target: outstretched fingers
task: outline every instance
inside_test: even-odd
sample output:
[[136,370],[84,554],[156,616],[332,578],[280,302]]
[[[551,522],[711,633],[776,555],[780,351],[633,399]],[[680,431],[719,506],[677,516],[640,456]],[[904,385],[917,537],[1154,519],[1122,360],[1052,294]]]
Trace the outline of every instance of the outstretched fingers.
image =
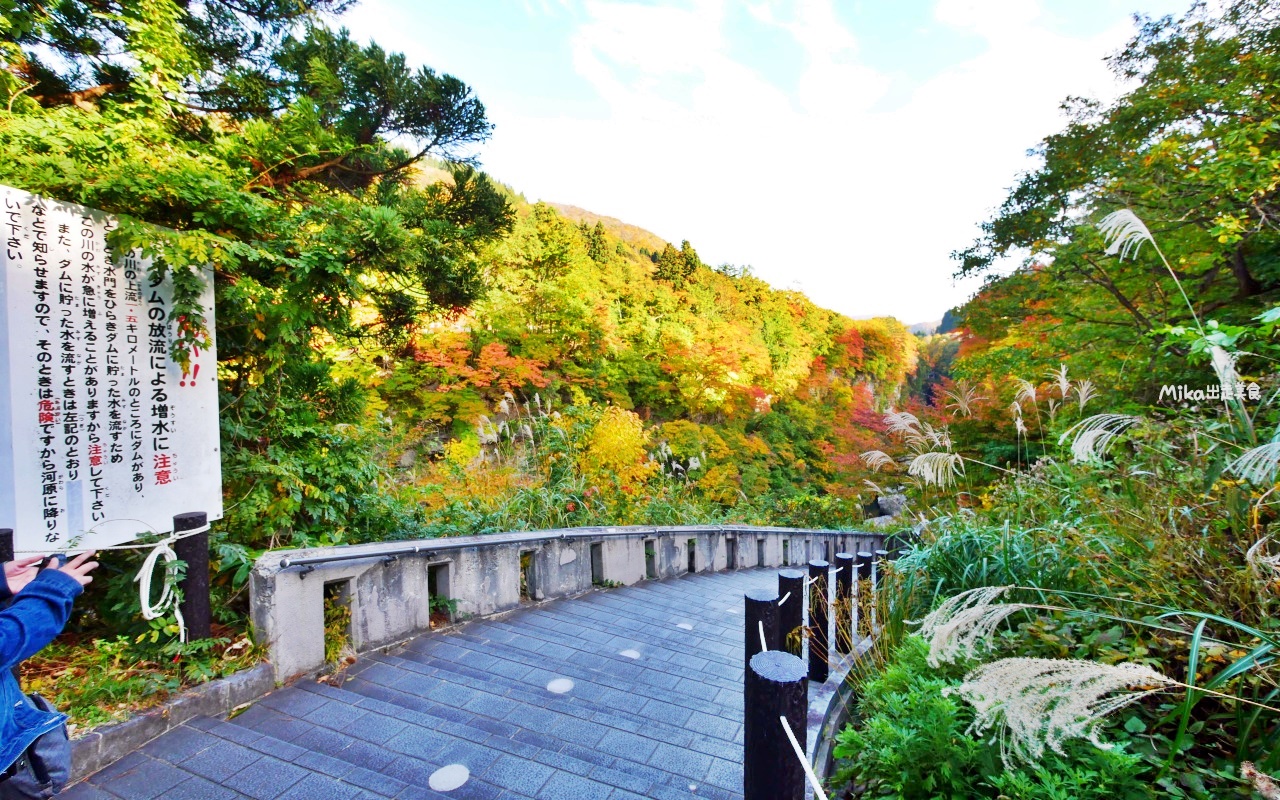
[[83,586],[88,584],[94,579],[88,574],[98,567],[98,562],[89,560],[96,552],[88,551],[76,556],[59,568],[60,571],[75,579]]

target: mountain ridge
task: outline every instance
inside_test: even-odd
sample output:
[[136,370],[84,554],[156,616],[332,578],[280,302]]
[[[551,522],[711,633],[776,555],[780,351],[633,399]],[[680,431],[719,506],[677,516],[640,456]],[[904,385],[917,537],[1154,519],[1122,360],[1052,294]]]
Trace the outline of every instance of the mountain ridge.
[[656,253],[661,252],[668,242],[661,237],[645,229],[610,216],[599,214],[571,204],[555,202],[545,202],[548,206],[554,209],[565,218],[575,223],[584,222],[590,226],[598,222],[614,237],[634,247]]

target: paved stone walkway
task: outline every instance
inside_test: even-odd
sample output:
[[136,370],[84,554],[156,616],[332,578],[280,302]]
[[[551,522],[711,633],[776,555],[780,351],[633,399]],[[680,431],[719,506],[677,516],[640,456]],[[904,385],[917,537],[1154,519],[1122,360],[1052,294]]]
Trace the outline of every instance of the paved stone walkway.
[[[583,595],[527,608],[496,619],[477,620],[451,632],[422,635],[391,655],[362,655],[342,689],[308,681],[274,692],[229,721],[197,717],[63,794],[69,800],[167,800],[251,798],[263,800],[371,800],[375,798],[465,800],[623,800],[629,798],[734,800],[742,797],[742,595],[747,589],[776,585],[776,568],[694,575]],[[470,778],[457,789],[441,793],[429,788],[434,773],[439,787],[450,765],[464,765]]]

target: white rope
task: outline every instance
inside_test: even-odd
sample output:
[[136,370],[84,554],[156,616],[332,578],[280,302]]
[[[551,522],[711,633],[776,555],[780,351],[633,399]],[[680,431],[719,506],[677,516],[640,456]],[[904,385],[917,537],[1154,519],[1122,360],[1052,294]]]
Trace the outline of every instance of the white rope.
[[804,770],[808,780],[815,792],[815,797],[821,800],[829,800],[797,740],[785,716],[780,716],[780,721],[796,755]]
[[762,651],[768,651],[768,650],[765,632],[763,626],[763,620],[759,621],[758,620],[760,642]]
[[[82,548],[77,551],[75,547],[67,549],[68,554],[75,552],[84,552],[90,550],[96,552],[138,550],[154,547],[155,543],[138,543],[119,545]],[[136,522],[149,529],[150,533],[159,536],[163,534],[143,521],[129,518],[121,518],[102,522],[87,530],[82,535],[90,533],[97,528],[110,523],[125,521]],[[212,527],[207,524],[202,527],[177,534],[170,533],[166,538],[169,542],[175,542],[193,535],[208,532]],[[31,554],[48,555],[49,549],[41,550],[14,550],[15,554]]]
[[[175,617],[179,630],[180,642],[187,643],[187,631],[184,618],[182,614],[172,566],[178,559],[172,545],[182,538],[209,531],[209,524],[181,533],[171,533],[167,538],[156,544],[147,556],[134,580],[139,583],[140,610],[144,619],[149,621],[165,616],[171,610]],[[153,605],[151,601],[151,585],[157,563],[162,556],[165,562],[164,583],[159,597]]]
[[[180,641],[185,643],[187,634],[184,619],[178,606],[178,598],[172,577],[173,573],[171,566],[177,559],[176,553],[171,547],[175,538],[171,537],[156,545],[148,555],[134,580],[139,583],[140,610],[143,618],[148,621],[164,616],[171,607],[179,627]],[[163,587],[159,598],[153,606],[150,599],[152,580],[156,564],[161,556],[165,561],[165,575]]]
[[[85,548],[94,552],[151,549],[134,579],[139,585],[140,612],[143,618],[148,621],[162,617],[172,610],[179,628],[180,641],[185,643],[187,639],[187,629],[179,605],[179,596],[171,564],[179,559],[172,546],[181,539],[208,532],[211,526],[207,523],[203,526],[180,532],[171,532],[158,543],[145,543]],[[162,557],[165,562],[164,582],[160,596],[155,603],[151,602],[151,586],[156,566]],[[83,532],[86,534],[103,525],[120,522],[136,522],[158,536],[162,534],[144,521],[131,518],[122,518],[102,522]],[[27,553],[45,555],[48,551],[20,550],[14,553]]]
[[786,603],[786,602],[792,594],[788,591],[781,599],[778,604],[780,606]]

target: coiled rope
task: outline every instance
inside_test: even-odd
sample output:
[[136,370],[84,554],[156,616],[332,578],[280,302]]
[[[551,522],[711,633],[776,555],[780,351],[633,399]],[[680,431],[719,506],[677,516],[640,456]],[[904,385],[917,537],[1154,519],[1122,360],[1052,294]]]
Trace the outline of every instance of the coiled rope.
[[[144,619],[149,621],[165,616],[171,609],[179,629],[180,642],[187,643],[187,630],[180,606],[180,594],[177,589],[173,565],[179,558],[172,546],[181,538],[209,531],[210,527],[206,522],[204,526],[180,533],[171,533],[167,538],[156,544],[148,554],[134,580],[139,583],[140,610]],[[159,597],[153,604],[151,600],[151,585],[157,564],[162,557],[165,562],[164,583]]]
[[[210,531],[211,526],[207,523],[200,527],[180,532],[171,532],[163,539],[156,543],[118,545],[92,548],[95,552],[128,550],[151,549],[133,580],[139,584],[140,611],[143,618],[148,621],[166,616],[171,610],[175,617],[179,630],[180,642],[187,643],[187,628],[179,605],[180,597],[172,564],[179,559],[173,546],[180,539]],[[163,557],[164,563],[164,579],[159,598],[153,603],[151,599],[151,592],[156,566]],[[114,522],[135,522],[159,537],[164,535],[142,520],[128,518],[105,521],[85,531],[86,535],[98,527]],[[23,550],[15,553],[44,554],[44,551]]]

